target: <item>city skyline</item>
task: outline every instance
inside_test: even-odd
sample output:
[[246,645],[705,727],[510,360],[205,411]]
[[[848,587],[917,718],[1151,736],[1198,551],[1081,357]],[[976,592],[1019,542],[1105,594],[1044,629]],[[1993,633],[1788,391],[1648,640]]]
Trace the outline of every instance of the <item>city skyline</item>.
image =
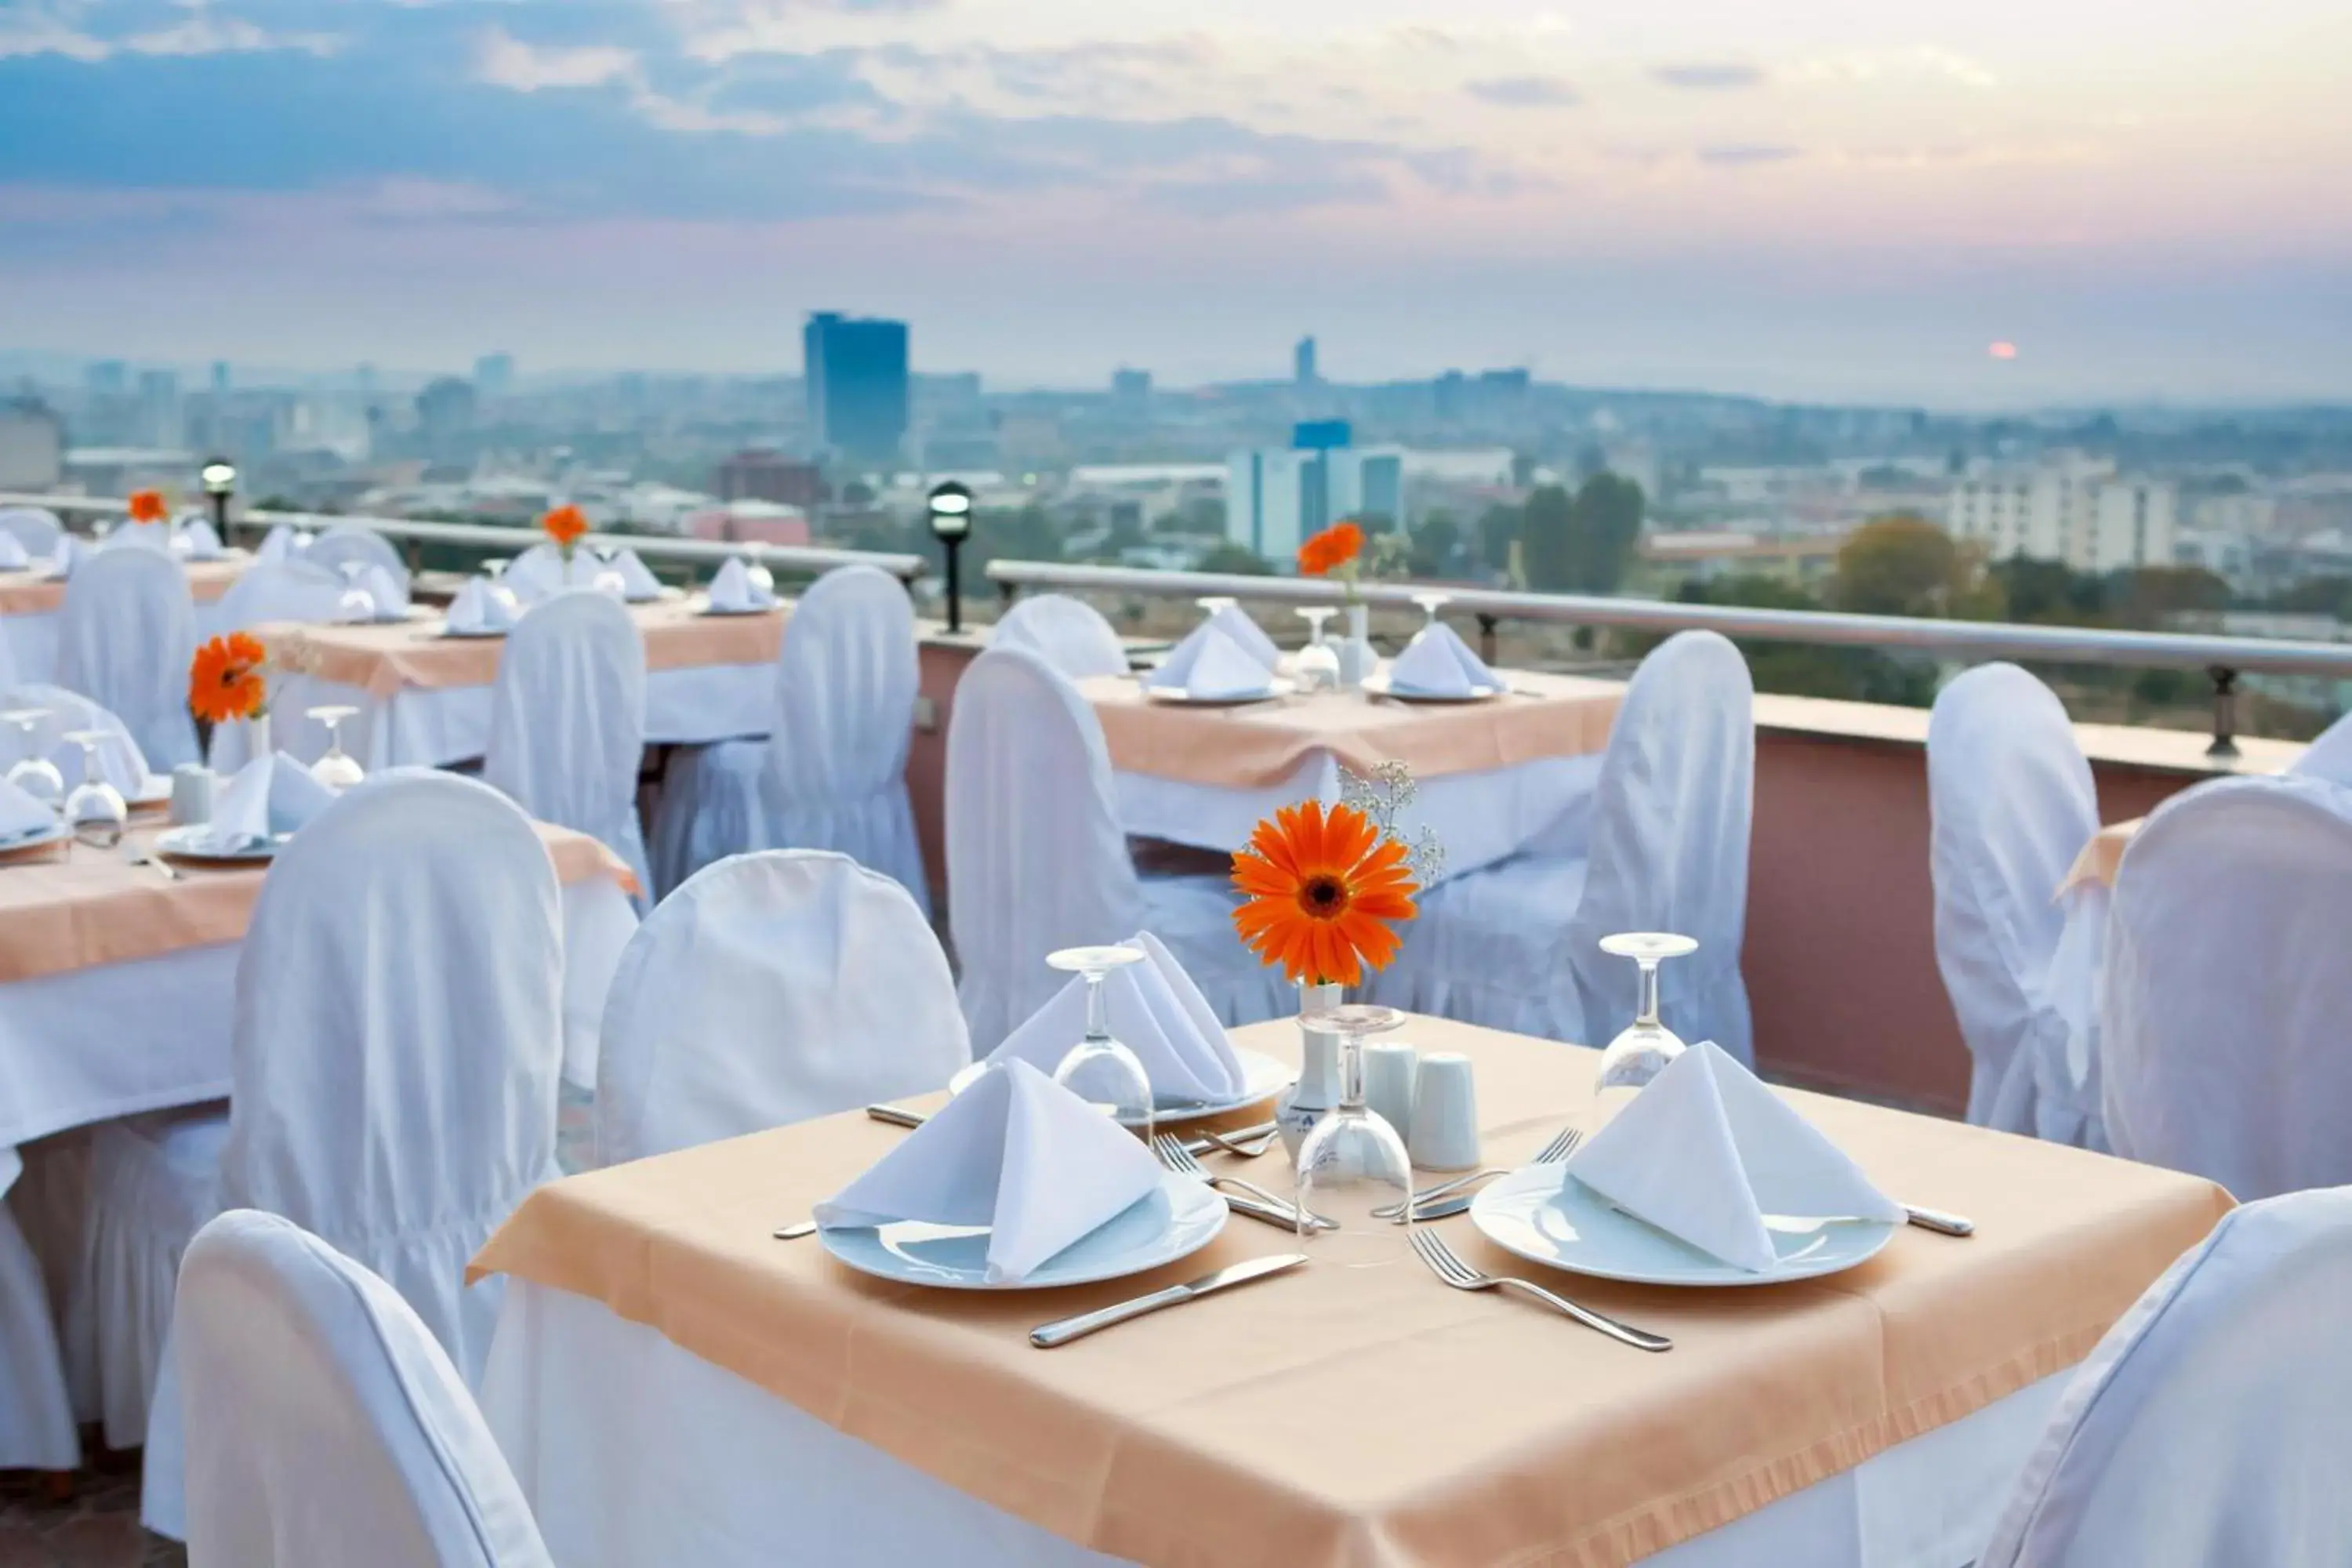
[[1363,383],[1508,364],[1574,384],[1980,409],[2114,401],[2282,401],[2352,396],[2352,112],[2330,80],[2352,51],[2352,22],[2309,0],[2264,0],[2227,18],[2171,0],[2126,12],[2001,1],[1930,21],[1805,0],[1762,16],[1719,0],[1681,0],[1637,16],[1565,15],[1491,0],[1428,5],[1135,1],[1111,16],[1060,0],[862,0],[394,5],[94,0],[12,8],[0,35],[0,346],[147,361],[465,365],[496,347],[541,368],[796,374],[801,319],[819,308],[910,321],[918,370],[981,369],[998,385],[1101,384],[1116,365],[1149,366],[1164,385],[1283,377],[1290,342],[1316,333],[1331,380]]

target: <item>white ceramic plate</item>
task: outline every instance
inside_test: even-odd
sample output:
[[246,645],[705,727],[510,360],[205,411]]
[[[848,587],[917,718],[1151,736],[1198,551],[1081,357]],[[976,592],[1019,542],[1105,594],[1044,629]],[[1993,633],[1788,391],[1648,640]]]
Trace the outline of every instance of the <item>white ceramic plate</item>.
[[1900,1225],[1893,1222],[1766,1215],[1765,1222],[1779,1258],[1776,1268],[1758,1274],[1722,1262],[1623,1212],[1555,1164],[1521,1167],[1484,1189],[1469,1211],[1477,1228],[1498,1246],[1531,1262],[1578,1274],[1647,1284],[1718,1287],[1773,1284],[1837,1273],[1865,1262],[1885,1247]]
[[1150,685],[1147,675],[1141,689],[1148,700],[1164,703],[1209,707],[1244,705],[1293,694],[1298,689],[1297,683],[1289,677],[1271,675],[1265,688],[1253,692],[1215,696],[1196,695],[1184,689]]
[[226,863],[257,863],[269,861],[292,835],[280,835],[271,840],[239,849],[225,849],[211,842],[205,826],[172,827],[160,834],[154,843],[159,851],[175,858],[202,862]]
[[719,617],[751,616],[768,614],[778,608],[781,603],[767,605],[736,609],[723,608],[711,605],[706,597],[700,603],[694,613],[702,616]]
[[0,839],[0,855],[12,855],[17,852],[57,844],[69,837],[68,830],[60,824],[32,830]]
[[[1154,1123],[1184,1121],[1221,1115],[1274,1098],[1296,1079],[1296,1071],[1276,1059],[1251,1049],[1235,1047],[1235,1055],[1246,1076],[1244,1094],[1232,1100],[1207,1102],[1189,1100],[1163,1100],[1155,1102]],[[968,1065],[950,1079],[950,1092],[960,1093],[987,1069],[985,1060]]]
[[880,1226],[820,1230],[818,1238],[828,1252],[849,1268],[889,1280],[953,1289],[994,1290],[1038,1289],[1088,1283],[1146,1272],[1200,1250],[1218,1235],[1231,1212],[1223,1198],[1200,1179],[1167,1173],[1157,1190],[1016,1281],[990,1282],[984,1274],[989,1229],[904,1222]]
[[468,630],[462,630],[450,626],[445,622],[436,635],[442,637],[461,640],[486,640],[502,638],[509,635],[511,628]]
[[1480,702],[1493,700],[1505,694],[1507,689],[1500,685],[1478,684],[1464,694],[1444,694],[1393,687],[1388,671],[1381,671],[1365,678],[1360,688],[1372,696],[1391,698],[1399,701],[1434,704],[1454,704]]

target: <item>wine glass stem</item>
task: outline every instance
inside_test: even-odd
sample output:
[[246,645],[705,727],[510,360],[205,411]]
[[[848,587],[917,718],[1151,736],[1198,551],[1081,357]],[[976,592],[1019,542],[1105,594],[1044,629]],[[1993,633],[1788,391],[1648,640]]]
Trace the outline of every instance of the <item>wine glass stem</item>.
[[1659,1022],[1659,983],[1657,960],[1645,958],[1638,961],[1641,973],[1641,1000],[1637,1024],[1643,1026],[1656,1026]]
[[1340,1109],[1359,1111],[1366,1107],[1366,1089],[1362,1035],[1349,1030],[1340,1034]]
[[1097,971],[1087,973],[1085,977],[1087,984],[1087,1037],[1090,1042],[1107,1040],[1109,1036],[1107,1015],[1107,1003],[1103,984],[1105,974]]

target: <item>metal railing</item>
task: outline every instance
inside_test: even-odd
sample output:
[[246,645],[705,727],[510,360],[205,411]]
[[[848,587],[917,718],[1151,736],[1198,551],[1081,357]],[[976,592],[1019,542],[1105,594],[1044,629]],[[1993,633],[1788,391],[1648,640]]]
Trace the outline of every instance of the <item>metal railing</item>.
[[[2345,644],[1687,604],[1591,595],[1540,594],[1466,586],[1374,582],[1359,584],[1357,596],[1373,605],[1412,608],[1417,594],[1444,592],[1448,609],[1475,616],[1484,657],[1495,658],[1497,628],[1506,619],[1662,633],[1705,627],[1732,637],[1818,645],[1904,650],[1969,659],[2008,658],[2113,667],[2203,670],[2213,684],[2213,737],[2210,756],[2235,757],[2237,679],[2246,673],[2311,676],[2352,681],[2352,644]],[[1009,599],[1024,588],[1087,590],[1184,598],[1217,595],[1289,604],[1341,604],[1348,595],[1343,584],[1322,579],[1182,572],[998,560],[988,564],[987,574]]]

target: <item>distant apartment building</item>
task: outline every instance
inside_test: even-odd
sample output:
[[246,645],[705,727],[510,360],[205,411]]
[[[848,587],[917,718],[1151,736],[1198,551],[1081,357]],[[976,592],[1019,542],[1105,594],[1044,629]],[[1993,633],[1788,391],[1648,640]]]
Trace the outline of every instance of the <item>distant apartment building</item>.
[[1722,531],[1645,532],[1638,550],[1654,586],[1664,590],[1688,582],[1711,582],[1732,576],[1763,576],[1810,587],[1832,575],[1843,534],[1808,534],[1768,537],[1747,531]]
[[804,376],[810,426],[819,445],[855,464],[888,467],[899,458],[910,424],[910,388],[908,326],[903,322],[820,312],[810,315],[803,331]]
[[2098,573],[2174,563],[2177,493],[2170,484],[2118,476],[2112,462],[2063,454],[2031,466],[1985,468],[1959,479],[1950,491],[1946,523],[1955,538],[1979,543],[1996,560],[2016,555],[2062,562],[2075,571]]
[[1227,539],[1274,563],[1288,562],[1306,538],[1340,519],[1384,516],[1401,527],[1407,526],[1403,449],[1391,447],[1354,447],[1345,421],[1317,421],[1298,426],[1288,448],[1259,448],[1234,453],[1227,465],[1226,531]]
[[1310,388],[1319,384],[1320,378],[1318,367],[1317,341],[1311,334],[1299,340],[1294,348],[1294,384],[1300,388]]
[[436,458],[454,455],[473,435],[477,404],[476,390],[470,383],[455,377],[442,377],[428,384],[415,398],[419,437],[427,453]]
[[176,373],[167,370],[148,370],[139,376],[137,441],[156,449],[180,447],[185,439],[184,414]]
[[814,465],[761,449],[746,449],[726,459],[718,469],[714,489],[722,501],[758,500],[803,510],[814,509],[823,497],[820,472]]
[[0,491],[52,491],[63,479],[64,432],[58,415],[40,402],[28,399],[0,404]]
[[513,391],[517,363],[511,353],[497,353],[481,356],[475,363],[473,379],[478,395],[486,399],[504,397]]

